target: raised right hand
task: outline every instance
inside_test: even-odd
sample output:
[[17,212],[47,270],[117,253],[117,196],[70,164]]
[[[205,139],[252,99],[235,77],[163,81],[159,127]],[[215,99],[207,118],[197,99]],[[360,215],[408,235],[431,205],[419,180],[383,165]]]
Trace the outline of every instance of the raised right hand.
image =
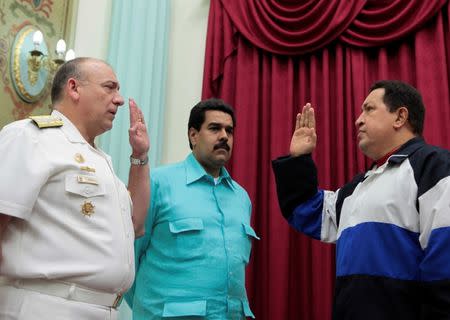
[[303,108],[302,113],[298,113],[296,117],[296,123],[295,130],[292,137],[290,147],[290,154],[293,158],[301,155],[308,154],[312,153],[316,146],[317,138],[315,127],[315,119],[314,110],[308,102]]
[[132,149],[132,156],[136,158],[142,159],[146,157],[148,153],[150,146],[150,142],[144,117],[143,113],[134,100],[130,98],[129,101],[130,126],[129,133],[129,139],[130,145]]

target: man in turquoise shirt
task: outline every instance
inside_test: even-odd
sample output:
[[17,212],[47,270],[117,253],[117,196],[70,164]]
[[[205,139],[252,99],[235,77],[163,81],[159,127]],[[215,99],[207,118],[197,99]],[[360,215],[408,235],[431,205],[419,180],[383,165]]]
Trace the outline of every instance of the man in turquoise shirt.
[[166,319],[243,319],[254,316],[249,307],[245,287],[245,267],[249,260],[252,239],[258,238],[250,225],[251,203],[246,191],[231,178],[224,166],[231,156],[233,144],[233,130],[236,123],[233,108],[218,99],[209,99],[199,102],[191,111],[188,126],[189,143],[192,151],[183,162],[165,166],[153,170],[151,176],[151,206],[146,222],[146,235],[136,241],[136,273],[135,288],[127,295],[127,300],[132,307],[134,320]]

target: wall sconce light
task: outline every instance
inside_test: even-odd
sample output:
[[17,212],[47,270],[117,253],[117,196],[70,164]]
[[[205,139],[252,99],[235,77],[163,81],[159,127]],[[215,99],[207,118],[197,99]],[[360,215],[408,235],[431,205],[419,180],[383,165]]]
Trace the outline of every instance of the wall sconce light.
[[47,68],[52,74],[66,61],[74,59],[75,55],[74,51],[71,49],[66,52],[66,42],[62,39],[58,40],[55,51],[56,55],[55,59],[51,59],[41,51],[40,52],[39,48],[43,41],[43,36],[42,31],[38,30],[33,33],[33,41],[34,49],[30,51],[30,55],[28,59],[28,66],[29,64],[28,72],[29,80],[32,85],[36,83],[38,73],[40,68],[43,67]]
[[41,31],[35,27],[30,25],[25,25],[16,35],[11,51],[11,76],[14,87],[18,95],[26,102],[31,103],[38,101],[42,96],[55,71],[66,61],[75,59],[75,52],[71,49],[66,52],[66,42],[61,39],[57,42],[54,59],[49,56],[47,47]]

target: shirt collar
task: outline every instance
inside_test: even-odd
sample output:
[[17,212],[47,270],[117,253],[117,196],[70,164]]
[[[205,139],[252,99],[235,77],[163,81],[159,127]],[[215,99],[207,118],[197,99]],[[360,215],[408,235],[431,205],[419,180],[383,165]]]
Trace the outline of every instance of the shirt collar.
[[51,114],[53,116],[58,117],[62,119],[64,124],[61,128],[61,129],[64,133],[70,142],[77,143],[87,143],[87,142],[73,123],[63,114],[57,110],[53,110]]
[[[186,178],[186,184],[190,184],[203,178],[209,179],[213,183],[215,183],[213,179],[205,170],[195,157],[192,152],[185,158]],[[218,184],[225,180],[231,188],[235,188],[233,181],[227,170],[223,166],[220,171],[219,180]]]

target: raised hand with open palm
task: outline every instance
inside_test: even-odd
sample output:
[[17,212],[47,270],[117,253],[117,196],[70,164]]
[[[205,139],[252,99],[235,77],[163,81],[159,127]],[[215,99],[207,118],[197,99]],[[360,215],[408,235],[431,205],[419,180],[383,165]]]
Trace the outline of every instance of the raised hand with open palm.
[[290,155],[294,157],[306,154],[310,154],[316,148],[317,137],[315,129],[315,119],[314,110],[308,102],[303,108],[302,113],[298,113],[296,117],[296,123],[295,130],[292,137],[290,147]]

